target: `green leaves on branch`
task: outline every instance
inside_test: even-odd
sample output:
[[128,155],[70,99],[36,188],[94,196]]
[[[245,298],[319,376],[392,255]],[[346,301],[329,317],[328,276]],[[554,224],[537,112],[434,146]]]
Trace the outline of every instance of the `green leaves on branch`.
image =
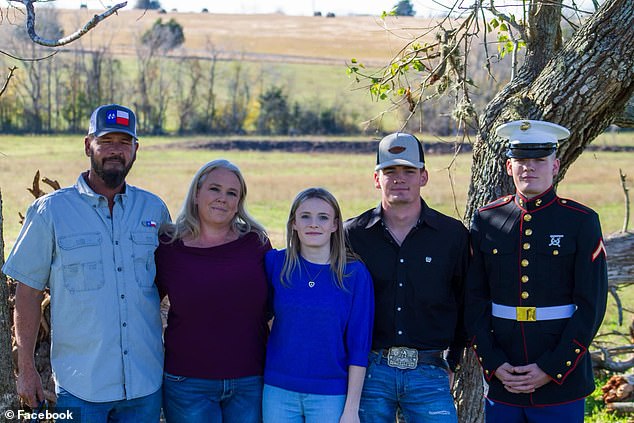
[[431,81],[432,85],[437,80],[430,76],[433,68],[432,59],[440,57],[440,53],[436,52],[437,44],[431,45],[412,42],[399,58],[395,58],[391,63],[378,72],[371,72],[367,70],[366,66],[355,58],[351,59],[350,63],[347,67],[346,72],[349,77],[354,77],[356,82],[366,81],[370,82],[368,88],[372,97],[377,100],[387,100],[391,95],[408,101],[411,105],[412,98],[408,78],[418,81]]
[[[492,33],[497,30],[497,47],[500,58],[504,58],[509,53],[517,52],[522,48],[526,47],[526,44],[523,40],[514,38],[507,23],[496,18],[492,18],[486,26],[487,32]],[[514,23],[515,19],[514,15],[510,15],[510,18]]]

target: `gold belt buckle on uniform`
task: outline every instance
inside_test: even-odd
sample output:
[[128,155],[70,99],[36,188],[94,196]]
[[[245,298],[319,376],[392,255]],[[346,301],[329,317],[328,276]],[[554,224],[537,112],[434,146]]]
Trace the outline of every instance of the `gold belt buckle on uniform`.
[[537,320],[536,317],[536,307],[524,307],[518,306],[520,307],[516,307],[516,320],[519,321],[529,321],[533,322]]
[[387,362],[388,366],[400,369],[416,369],[418,362],[418,351],[415,349],[404,347],[391,347],[388,351]]

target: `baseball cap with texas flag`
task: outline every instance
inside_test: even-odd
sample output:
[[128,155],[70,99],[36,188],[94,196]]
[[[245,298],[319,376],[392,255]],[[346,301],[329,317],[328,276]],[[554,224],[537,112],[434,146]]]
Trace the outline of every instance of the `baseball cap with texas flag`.
[[114,132],[119,132],[128,134],[137,140],[136,131],[136,117],[133,111],[126,107],[116,104],[103,105],[94,110],[91,116],[88,134],[98,137]]

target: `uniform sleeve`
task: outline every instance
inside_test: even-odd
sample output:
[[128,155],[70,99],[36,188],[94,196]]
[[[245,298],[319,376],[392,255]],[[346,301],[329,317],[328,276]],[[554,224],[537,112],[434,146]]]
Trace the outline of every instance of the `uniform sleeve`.
[[454,336],[447,355],[447,360],[451,370],[455,371],[461,360],[467,341],[467,336],[464,324],[464,304],[465,282],[469,260],[469,244],[467,232],[465,228],[461,233],[460,241],[457,250],[454,273],[452,278],[452,282],[458,314],[458,318]]
[[48,284],[54,252],[55,240],[53,228],[44,218],[40,212],[42,206],[37,207],[39,203],[34,203],[27,211],[24,223],[13,248],[2,270],[5,274],[22,283],[34,289],[43,290]]
[[368,356],[371,346],[374,316],[374,293],[372,280],[368,270],[361,262],[357,262],[355,268],[353,275],[354,281],[346,286],[351,289],[353,298],[348,323],[346,327],[345,340],[349,360],[348,365],[367,367],[368,363]]
[[535,363],[558,384],[563,383],[567,376],[574,371],[584,354],[588,354],[589,345],[599,329],[605,313],[607,298],[607,261],[599,219],[593,212],[580,226],[577,240],[574,273],[573,301],[577,308],[562,332],[557,346],[543,355]]
[[465,324],[468,335],[471,340],[471,347],[477,356],[482,367],[486,380],[490,381],[498,367],[509,360],[492,335],[491,297],[488,278],[480,246],[481,240],[480,226],[481,222],[479,212],[475,212],[471,228],[471,243],[472,255],[467,276],[465,294]]

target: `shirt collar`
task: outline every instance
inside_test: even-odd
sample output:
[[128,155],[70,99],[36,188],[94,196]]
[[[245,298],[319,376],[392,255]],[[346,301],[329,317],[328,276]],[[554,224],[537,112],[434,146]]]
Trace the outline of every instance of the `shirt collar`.
[[[88,171],[86,171],[79,175],[75,187],[81,196],[87,200],[90,204],[97,205],[102,201],[107,205],[107,201],[106,197],[102,195],[95,192],[89,185],[87,181]],[[123,188],[121,193],[116,194],[114,200],[115,202],[119,201],[122,207],[125,207],[128,197],[128,193],[127,184],[124,183]]]
[[[418,227],[425,223],[431,227],[437,229],[438,227],[438,217],[436,212],[428,206],[424,200],[420,197],[421,205],[421,212],[415,227]],[[371,212],[370,217],[365,227],[367,229],[382,221],[382,214],[383,210],[380,202]]]
[[515,202],[517,206],[526,211],[532,212],[538,210],[547,206],[551,204],[555,201],[557,197],[552,185],[548,190],[537,196],[529,199],[517,191],[515,197]]

